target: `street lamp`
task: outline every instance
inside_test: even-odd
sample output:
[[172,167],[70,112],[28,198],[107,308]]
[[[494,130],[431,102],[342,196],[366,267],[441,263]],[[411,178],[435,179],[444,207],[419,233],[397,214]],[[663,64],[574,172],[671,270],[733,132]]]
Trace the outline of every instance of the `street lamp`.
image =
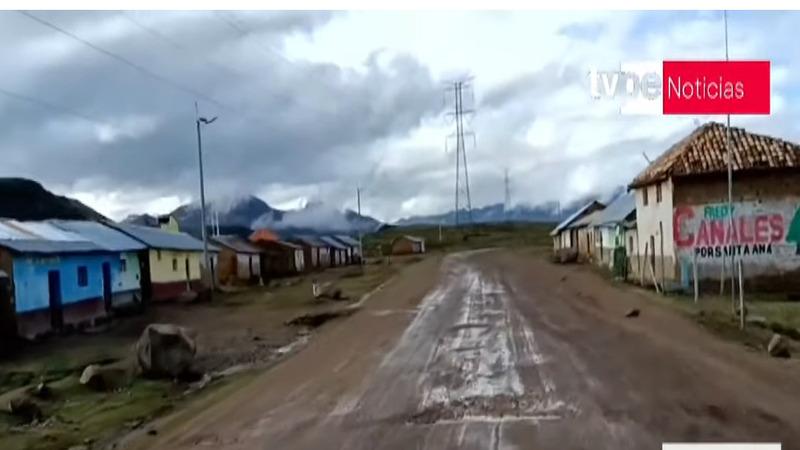
[[199,170],[201,210],[201,228],[203,244],[204,261],[206,269],[209,270],[210,275],[212,295],[215,287],[214,272],[211,267],[208,250],[208,243],[206,227],[205,202],[203,164],[202,149],[201,124],[208,125],[214,122],[217,118],[216,116],[210,119],[204,117],[200,117],[197,102],[195,102],[196,116],[196,126],[198,150]]

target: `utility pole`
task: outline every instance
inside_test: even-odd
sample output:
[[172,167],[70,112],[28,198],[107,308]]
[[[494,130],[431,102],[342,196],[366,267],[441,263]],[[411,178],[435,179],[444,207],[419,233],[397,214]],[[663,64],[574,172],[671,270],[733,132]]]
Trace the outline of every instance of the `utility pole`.
[[[733,162],[733,156],[731,146],[731,135],[730,114],[727,114],[726,133],[727,176],[728,182],[728,199],[729,233],[729,240],[733,235],[734,220],[733,201],[733,170],[732,166]],[[730,285],[731,307],[734,314],[736,310],[735,277],[735,265],[734,242],[731,240],[728,244],[728,248],[730,255]],[[725,38],[725,60],[729,62],[728,29],[727,10],[723,11]],[[740,328],[744,329],[745,321],[745,316],[743,299],[740,299],[739,311],[740,319]]]
[[511,208],[511,198],[510,187],[509,172],[507,167],[504,172],[504,192],[505,190],[504,207],[505,219],[507,223],[509,220],[509,215]]
[[363,261],[364,257],[363,250],[362,233],[360,225],[361,213],[361,190],[360,186],[357,186],[357,212],[359,220],[357,223],[358,236],[359,246],[359,265],[363,265]]
[[471,199],[465,141],[465,135],[471,135],[474,142],[474,133],[465,130],[464,121],[464,114],[472,114],[473,110],[465,110],[463,106],[463,93],[465,88],[469,89],[469,80],[461,80],[453,82],[452,88],[454,97],[454,108],[453,112],[448,114],[453,116],[456,127],[455,131],[450,137],[456,136],[456,173],[454,198],[454,224],[457,228],[461,223],[460,211],[462,208],[462,203],[465,199],[466,203],[463,206],[466,211],[468,223],[472,223],[472,218]]
[[203,244],[203,249],[205,268],[209,270],[212,294],[215,287],[214,272],[211,268],[208,250],[208,239],[206,227],[206,219],[204,181],[201,130],[201,123],[207,125],[213,123],[217,118],[208,119],[199,116],[199,110],[197,102],[195,102],[196,118],[196,126],[198,149],[199,171],[201,211],[201,228]]

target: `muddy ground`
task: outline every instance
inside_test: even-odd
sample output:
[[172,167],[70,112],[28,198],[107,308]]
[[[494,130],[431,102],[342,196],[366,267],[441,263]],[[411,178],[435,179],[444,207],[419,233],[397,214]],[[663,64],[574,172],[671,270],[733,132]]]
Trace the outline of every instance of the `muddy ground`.
[[[158,435],[141,435],[119,443],[126,448],[324,449],[525,448],[550,449],[658,449],[664,441],[781,441],[786,449],[800,448],[800,367],[797,360],[771,359],[761,351],[721,339],[685,316],[668,309],[632,289],[620,289],[584,266],[559,266],[521,252],[498,250],[453,254],[440,263],[433,258],[409,267],[366,302],[361,310],[348,319],[326,325],[305,349],[255,378],[244,387],[198,401],[156,423]],[[632,306],[640,309],[639,318],[623,317]]]
[[[323,320],[296,326],[286,326],[287,322],[294,318],[340,310],[354,304],[366,293],[384,282],[398,270],[414,261],[406,258],[394,261],[392,265],[368,265],[362,273],[358,267],[339,268],[303,277],[275,280],[269,287],[254,286],[236,292],[218,293],[211,302],[153,304],[143,313],[116,318],[109,324],[79,333],[50,337],[36,343],[15,343],[15,348],[8,348],[0,361],[0,406],[5,411],[10,396],[45,379],[54,391],[54,398],[42,403],[46,416],[38,423],[29,426],[4,412],[0,412],[0,448],[59,449],[86,442],[96,448],[130,428],[146,427],[150,419],[183,405],[188,399],[186,392],[194,387],[188,381],[156,380],[136,380],[130,387],[114,392],[96,393],[77,383],[84,366],[93,363],[108,363],[132,356],[135,342],[144,328],[151,323],[174,323],[188,327],[196,332],[197,340],[196,370],[201,373],[229,373],[266,368],[302,347]],[[340,301],[313,299],[311,285],[312,279],[338,286],[347,298]],[[325,317],[335,319],[336,313]]]

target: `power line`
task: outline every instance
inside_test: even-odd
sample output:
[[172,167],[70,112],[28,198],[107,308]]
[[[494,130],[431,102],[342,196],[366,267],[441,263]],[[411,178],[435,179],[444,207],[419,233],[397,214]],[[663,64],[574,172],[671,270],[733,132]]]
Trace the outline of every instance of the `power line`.
[[96,125],[106,126],[107,124],[95,118],[68,107],[55,104],[48,101],[0,88],[0,93],[14,99],[32,104],[42,109],[49,110],[59,114],[71,116],[78,118]]
[[[251,37],[255,34],[250,29],[233,20],[233,19],[226,16],[221,11],[216,11],[214,16],[243,37]],[[260,48],[270,55],[277,57],[288,63],[292,63],[288,59],[281,54],[259,40],[256,41]]]
[[191,48],[173,39],[152,26],[144,24],[127,11],[121,11],[120,15],[130,22],[156,39],[164,42],[174,50],[189,54],[194,59],[201,60],[205,63],[213,66],[217,69],[225,72],[229,75],[234,75],[241,78],[246,78],[244,74],[234,70],[222,64],[216,62],[206,57],[199,57],[195,55]]
[[80,43],[141,73],[153,79],[196,97],[204,100],[223,108],[230,109],[229,107],[213,98],[202,93],[192,88],[184,86],[181,84],[163,76],[153,72],[146,68],[120,55],[105,49],[96,45],[91,42],[80,37],[71,32],[60,27],[27,11],[17,11],[21,14],[42,25],[67,36]]

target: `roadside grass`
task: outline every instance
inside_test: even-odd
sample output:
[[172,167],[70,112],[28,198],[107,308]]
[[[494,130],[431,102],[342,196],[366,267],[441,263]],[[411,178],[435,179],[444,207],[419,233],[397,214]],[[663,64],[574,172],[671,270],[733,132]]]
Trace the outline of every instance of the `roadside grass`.
[[508,223],[504,224],[485,224],[460,227],[442,227],[440,240],[439,226],[424,226],[397,228],[391,228],[364,237],[364,249],[366,254],[372,257],[391,254],[391,242],[399,236],[410,235],[421,237],[425,239],[426,250],[430,252],[448,252],[495,247],[552,247],[552,240],[549,233],[555,224],[549,223]]
[[[136,379],[126,388],[112,392],[96,392],[79,383],[80,374],[88,364],[118,361],[131,356],[133,346],[142,327],[153,321],[182,318],[199,333],[209,339],[216,339],[221,327],[231,327],[243,321],[264,327],[281,327],[280,333],[291,337],[295,332],[283,328],[285,319],[301,313],[331,306],[332,302],[313,299],[311,285],[313,279],[334,282],[348,298],[345,304],[355,301],[387,280],[405,265],[416,262],[420,258],[399,258],[391,264],[375,264],[328,269],[323,272],[278,281],[270,287],[258,286],[235,293],[216,293],[211,303],[172,305],[165,319],[157,307],[149,309],[144,316],[124,318],[107,332],[91,335],[56,336],[39,343],[28,343],[0,362],[0,448],[47,450],[64,449],[74,445],[109,440],[131,429],[132,424],[145,423],[175,408],[184,407],[186,384],[163,380]],[[53,399],[40,402],[46,420],[38,424],[23,424],[7,412],[8,400],[21,390],[34,386],[44,379],[53,392]],[[213,394],[219,387],[237,383],[251,378],[242,374],[217,381],[207,388],[188,397],[203,397]],[[220,336],[216,346],[226,346],[229,336]]]

